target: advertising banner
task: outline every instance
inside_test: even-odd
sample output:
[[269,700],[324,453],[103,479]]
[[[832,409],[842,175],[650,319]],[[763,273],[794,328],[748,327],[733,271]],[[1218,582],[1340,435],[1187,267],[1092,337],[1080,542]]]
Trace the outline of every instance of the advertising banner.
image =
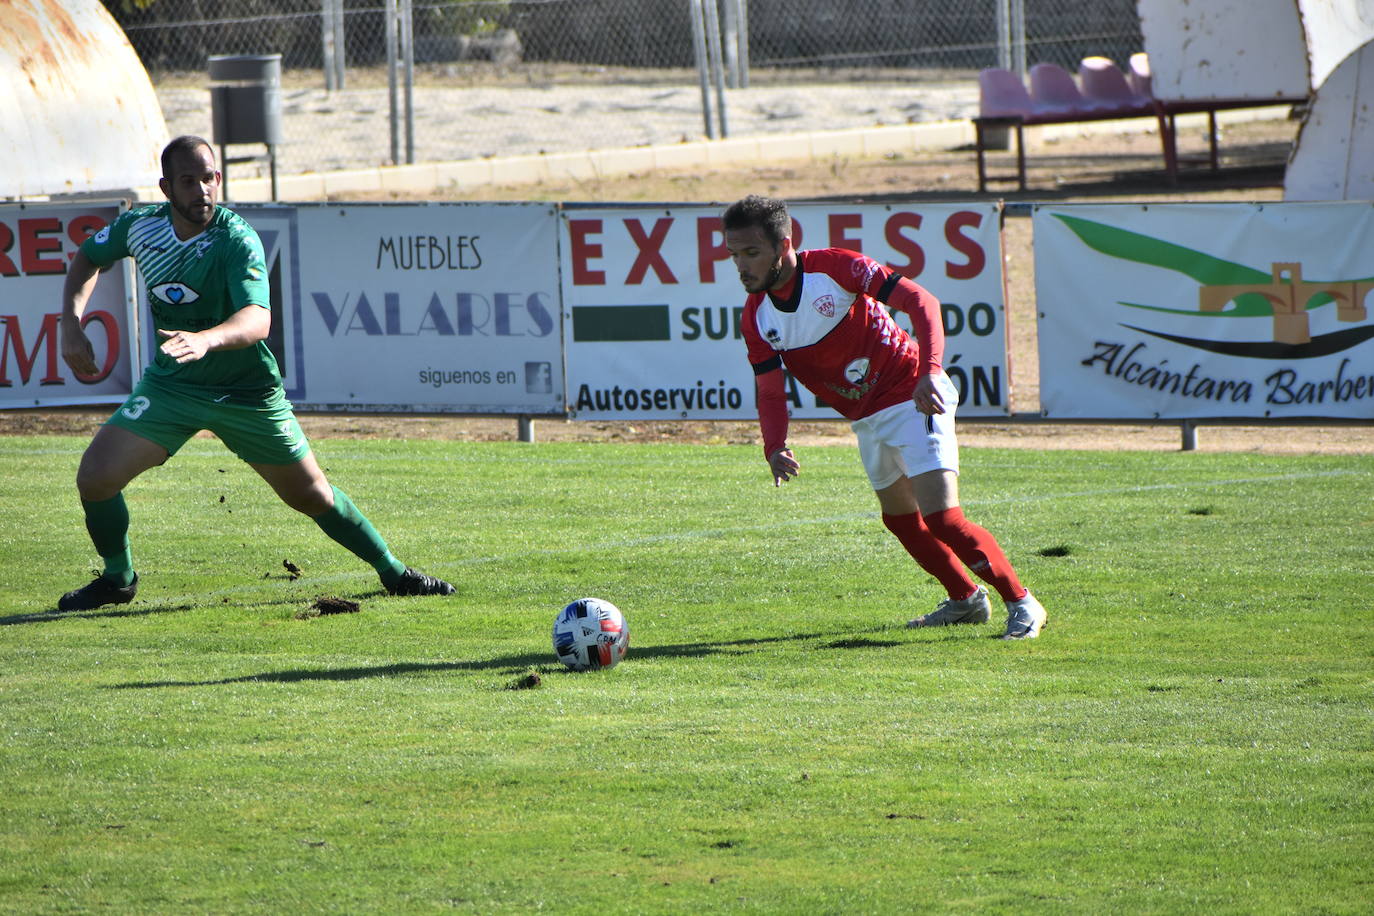
[[288,396],[301,408],[539,415],[564,414],[564,400],[555,207],[551,204],[433,203],[425,204],[254,206],[235,207],[262,235],[273,285],[274,348],[282,365]]
[[1374,283],[1374,210],[1369,203],[1313,203],[1036,206],[1033,217],[1042,413],[1053,418],[1128,419],[1374,417],[1374,317],[1369,306]]
[[112,221],[123,210],[123,202],[86,202],[78,204],[33,203],[0,205],[0,361],[0,408],[120,403],[129,395],[139,367],[134,356],[135,317],[134,266],[128,258],[114,264],[101,275],[83,313],[83,325],[92,344],[99,369],[92,377],[77,376],[61,358],[60,318],[62,309],[62,292],[68,267],[82,241]]
[[[739,324],[746,296],[724,244],[719,205],[563,208],[560,247],[569,411],[580,419],[748,419],[756,417],[754,382]],[[1009,411],[1006,317],[1002,264],[999,203],[935,204],[903,202],[882,204],[819,203],[790,206],[797,249],[837,247],[860,251],[921,284],[942,301],[947,339],[945,366],[961,391],[960,414],[1004,417]],[[839,415],[799,386],[792,385],[792,417],[833,418]],[[898,313],[897,321],[910,331],[910,320]]]

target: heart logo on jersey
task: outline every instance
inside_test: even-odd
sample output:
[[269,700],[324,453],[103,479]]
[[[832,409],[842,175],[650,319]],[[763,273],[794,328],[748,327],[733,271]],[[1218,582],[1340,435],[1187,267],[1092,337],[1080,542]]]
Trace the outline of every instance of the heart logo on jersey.
[[161,301],[171,305],[180,305],[195,302],[199,297],[195,290],[178,283],[164,283],[151,288],[149,292]]
[[818,299],[813,301],[813,307],[821,314],[825,317],[830,318],[834,317],[835,313],[835,303],[832,295],[825,295]]

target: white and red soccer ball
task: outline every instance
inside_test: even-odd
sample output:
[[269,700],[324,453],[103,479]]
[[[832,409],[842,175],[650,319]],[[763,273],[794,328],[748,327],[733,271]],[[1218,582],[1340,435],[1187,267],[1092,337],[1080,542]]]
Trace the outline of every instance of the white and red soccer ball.
[[563,664],[574,671],[611,668],[618,664],[624,657],[628,648],[629,632],[624,616],[614,604],[599,598],[581,598],[567,605],[555,618],[552,634],[554,652]]

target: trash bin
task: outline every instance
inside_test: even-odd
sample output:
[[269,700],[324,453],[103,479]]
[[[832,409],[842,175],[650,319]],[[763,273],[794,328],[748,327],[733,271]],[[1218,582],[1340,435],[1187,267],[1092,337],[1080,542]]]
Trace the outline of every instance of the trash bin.
[[210,83],[213,139],[218,144],[264,143],[274,147],[282,141],[281,102],[281,54],[265,55],[211,56],[207,60]]
[[[213,140],[219,146],[224,198],[228,201],[228,165],[267,161],[270,168],[271,198],[277,200],[276,146],[282,142],[280,86],[281,82],[281,54],[265,55],[210,56],[207,60],[210,84]],[[228,144],[262,143],[267,145],[267,156],[227,157],[225,148]]]

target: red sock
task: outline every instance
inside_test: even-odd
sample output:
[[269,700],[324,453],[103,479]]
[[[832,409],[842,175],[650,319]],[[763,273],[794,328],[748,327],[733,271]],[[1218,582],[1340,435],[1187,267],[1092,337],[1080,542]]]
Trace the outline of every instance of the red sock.
[[932,534],[952,549],[954,554],[978,576],[993,586],[1005,601],[1013,601],[1023,597],[1026,593],[1009,561],[991,533],[965,518],[960,507],[956,506],[927,516],[926,521]]
[[952,551],[932,534],[923,522],[918,512],[903,515],[882,514],[883,523],[892,532],[921,567],[937,579],[946,590],[950,597],[959,600],[969,597],[975,592],[977,587],[965,572],[962,565]]

